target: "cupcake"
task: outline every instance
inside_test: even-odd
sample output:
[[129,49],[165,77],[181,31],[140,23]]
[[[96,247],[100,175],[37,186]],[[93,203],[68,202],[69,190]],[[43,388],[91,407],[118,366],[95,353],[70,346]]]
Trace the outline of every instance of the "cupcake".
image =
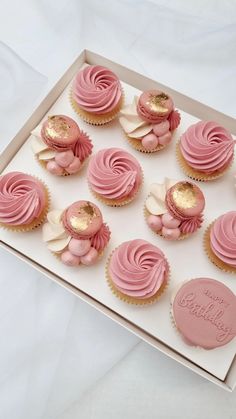
[[206,349],[212,349],[220,347],[230,342],[236,335],[236,297],[230,289],[218,281],[208,278],[197,278],[183,283],[178,289],[173,296],[171,306],[171,313],[176,327],[180,333],[185,343],[192,346],[200,347]]
[[205,233],[204,239],[205,249],[208,256],[211,261],[218,267],[222,270],[229,272],[236,273],[236,211],[231,211],[222,215],[215,220],[208,228]]
[[41,225],[45,218],[49,207],[49,195],[46,186],[38,179],[30,175],[19,172],[11,172],[4,175],[0,176],[0,225],[14,231],[29,231]]
[[192,183],[187,181],[183,181],[177,182],[166,177],[163,184],[152,184],[150,188],[150,193],[145,202],[145,216],[148,226],[156,233],[169,240],[175,240],[184,238],[192,234],[200,228],[203,221],[203,212],[205,205],[205,199],[203,194],[199,187]]
[[43,227],[43,241],[47,243],[48,249],[60,258],[61,262],[69,266],[77,266],[81,264],[89,266],[95,264],[110,240],[110,231],[108,226],[103,222],[103,218],[101,212],[97,206],[91,202],[82,200],[74,203],[64,210],[54,210],[48,213],[47,220]]
[[166,93],[156,90],[148,90],[141,94],[139,98],[135,96],[132,104],[124,107],[121,111],[120,123],[131,145],[138,151],[149,153],[159,151],[171,142],[173,131],[178,127],[181,118],[179,112],[175,110],[173,100]]
[[102,66],[96,65],[90,65],[79,71],[74,80],[71,95],[71,102],[72,106],[82,119],[91,124],[98,125],[102,125],[114,119],[120,110],[123,100],[123,94],[121,84],[117,76],[110,70]]
[[115,295],[125,302],[136,304],[144,304],[156,301],[164,291],[168,283],[169,271],[169,265],[163,253],[159,248],[144,240],[139,239],[128,241],[123,243],[113,251],[108,261],[107,268],[107,277],[109,285]]
[[33,137],[31,143],[32,149],[38,161],[52,174],[60,176],[70,175],[79,172],[83,163],[89,156],[92,152],[93,145],[89,137],[85,132],[81,131],[79,127],[75,121],[67,116],[63,115],[56,115],[52,116],[49,116],[45,122],[34,129],[31,133]]
[[223,175],[230,166],[233,160],[234,154],[234,149],[235,141],[226,129],[214,122],[210,121],[202,121],[190,126],[185,133],[181,136],[179,144],[177,146],[177,157],[182,168],[186,175],[193,179],[201,181],[206,181],[215,179]]
[[97,198],[109,206],[121,206],[126,204],[134,199],[142,183],[142,170],[140,165],[136,159],[130,154],[124,150],[117,148],[109,148],[101,150],[95,155],[94,155],[89,164],[88,171],[88,182],[91,190]]

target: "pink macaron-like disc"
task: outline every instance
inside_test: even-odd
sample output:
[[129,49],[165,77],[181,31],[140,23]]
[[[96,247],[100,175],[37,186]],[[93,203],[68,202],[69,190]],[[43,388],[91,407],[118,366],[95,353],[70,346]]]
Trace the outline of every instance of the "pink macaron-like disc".
[[51,148],[59,151],[63,151],[71,149],[79,138],[80,136],[80,131],[79,127],[75,121],[71,118],[65,115],[55,115],[53,116],[49,116],[47,120],[42,125],[41,135],[45,143]]
[[137,107],[137,111],[140,117],[145,121],[153,124],[157,124],[166,120],[168,116],[171,112],[173,110],[174,106],[172,99],[165,93],[158,90],[149,90],[142,93],[139,99]]
[[186,343],[194,346],[198,346],[207,349],[211,349],[225,345],[233,339],[236,335],[236,297],[230,289],[220,282],[209,278],[196,278],[185,283],[180,287],[175,296],[172,305],[172,312],[176,326],[183,337]]
[[101,228],[103,221],[102,215],[100,210],[96,205],[89,201],[77,201],[71,205],[65,210],[63,214],[62,219],[64,226],[67,231],[73,238],[80,239],[87,239],[93,236]]
[[173,205],[182,216],[187,218],[197,216],[201,214],[205,206],[205,199],[203,193],[200,188],[196,185],[190,182],[186,181],[182,181],[177,183],[168,190],[166,196],[166,203],[170,202],[172,207]]

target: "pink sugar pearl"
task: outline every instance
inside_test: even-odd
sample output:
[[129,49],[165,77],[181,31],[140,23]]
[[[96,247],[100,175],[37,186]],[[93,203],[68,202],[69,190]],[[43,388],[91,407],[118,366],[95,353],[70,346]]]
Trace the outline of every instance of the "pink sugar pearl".
[[73,255],[68,249],[61,254],[61,260],[65,265],[70,266],[78,266],[80,263],[80,257]]
[[142,141],[141,141],[144,148],[149,151],[153,150],[157,147],[158,143],[158,139],[156,135],[152,133],[151,133],[149,134],[148,134],[142,138]]
[[157,124],[153,125],[153,130],[154,134],[158,137],[162,136],[167,133],[168,133],[170,126],[170,124],[168,120],[167,120]]
[[90,240],[86,239],[87,240],[81,240],[72,238],[69,243],[68,247],[71,253],[76,256],[84,256],[90,250],[91,246]]
[[68,151],[58,152],[56,153],[55,158],[56,163],[63,168],[65,168],[71,164],[74,158],[74,154],[72,150],[66,150]]
[[162,215],[162,220],[163,226],[167,228],[168,229],[174,229],[178,227],[179,227],[181,221],[175,218],[169,213],[166,213]]
[[93,265],[97,260],[99,255],[97,250],[95,248],[91,247],[88,253],[85,255],[81,257],[81,263],[88,266]]
[[162,221],[160,216],[154,215],[149,215],[147,219],[148,226],[154,231],[157,232],[161,230],[162,228]]
[[57,164],[55,160],[49,160],[47,163],[46,167],[49,172],[55,175],[58,175],[59,176],[63,174],[63,168]]
[[170,229],[163,226],[162,230],[162,234],[166,239],[171,240],[177,240],[179,238],[180,234],[180,229],[178,228]]
[[159,137],[159,144],[164,146],[167,145],[171,142],[172,136],[170,132],[168,132],[162,136]]
[[71,163],[65,168],[66,171],[70,174],[71,174],[75,173],[79,171],[81,167],[81,162],[79,158],[75,156]]

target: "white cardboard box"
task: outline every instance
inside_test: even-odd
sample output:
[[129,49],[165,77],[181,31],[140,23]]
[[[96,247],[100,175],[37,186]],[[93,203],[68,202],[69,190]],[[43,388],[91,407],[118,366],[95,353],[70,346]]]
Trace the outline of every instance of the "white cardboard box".
[[[221,272],[208,261],[202,249],[202,238],[205,226],[220,214],[235,207],[235,195],[232,169],[223,178],[211,183],[201,184],[207,200],[204,227],[193,237],[187,240],[171,243],[155,236],[147,227],[143,218],[143,204],[150,184],[156,181],[161,182],[165,175],[178,179],[185,179],[175,159],[175,141],[188,126],[199,119],[215,120],[236,134],[235,120],[158,83],[89,51],[84,50],[47,96],[1,155],[0,171],[20,170],[37,176],[46,182],[51,192],[53,208],[63,208],[78,199],[96,200],[88,190],[86,180],[86,167],[79,175],[62,178],[52,176],[37,164],[30,147],[30,131],[48,114],[64,113],[75,119],[83,129],[89,133],[94,143],[94,151],[111,146],[124,148],[138,158],[144,170],[144,186],[138,198],[128,206],[121,208],[109,208],[99,203],[105,221],[111,226],[112,239],[103,258],[96,266],[88,268],[69,268],[63,265],[47,250],[46,245],[42,242],[40,229],[26,234],[14,233],[2,229],[0,232],[1,246],[5,248],[96,308],[150,344],[199,374],[231,392],[236,385],[236,344],[235,340],[224,347],[209,351],[186,345],[171,324],[169,314],[171,290],[181,281],[200,276],[206,276],[221,280],[236,293],[236,282],[234,277]],[[171,145],[160,153],[149,155],[137,152],[131,148],[125,139],[118,121],[114,121],[106,126],[100,127],[93,127],[80,120],[71,107],[68,98],[71,81],[81,66],[88,64],[101,64],[113,70],[122,81],[126,97],[126,102],[130,103],[134,94],[147,89],[157,88],[168,93],[173,97],[175,105],[181,112],[182,120]],[[107,257],[111,250],[123,241],[139,237],[151,241],[164,251],[170,263],[172,274],[169,288],[158,303],[145,307],[137,307],[118,300],[110,291],[105,280],[104,269]],[[135,213],[136,223],[132,222]],[[124,228],[120,229],[121,222]]]

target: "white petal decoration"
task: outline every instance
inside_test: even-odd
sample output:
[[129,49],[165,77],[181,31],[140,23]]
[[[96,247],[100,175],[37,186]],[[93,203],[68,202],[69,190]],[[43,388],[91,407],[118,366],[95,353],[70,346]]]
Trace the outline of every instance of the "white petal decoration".
[[123,116],[119,118],[119,121],[124,131],[129,134],[130,133],[140,127],[147,124],[146,123],[146,122],[142,120],[138,116],[131,119],[128,118],[130,117],[125,117]]
[[42,125],[41,123],[31,131],[31,135],[35,136],[36,137],[41,138],[41,131]]
[[165,181],[166,191],[176,184],[177,183],[179,182],[176,180],[174,180],[169,178],[165,178]]
[[127,105],[122,108],[120,112],[122,114],[126,116],[137,116],[137,108],[138,98],[136,95],[133,100],[132,104]]
[[52,226],[51,224],[47,223],[46,222],[43,226],[42,233],[43,231],[43,241],[46,242],[47,242],[58,239],[64,239],[68,237],[68,235],[65,231],[62,225],[56,225]]
[[148,123],[147,125],[140,127],[136,129],[130,133],[129,134],[130,137],[133,138],[139,138],[143,137],[152,131],[152,126],[149,124]]
[[56,151],[46,148],[48,149],[41,151],[38,155],[39,160],[46,160],[46,161],[54,158],[56,154]]
[[39,154],[41,152],[45,150],[48,150],[48,146],[45,144],[41,138],[35,137],[33,136],[31,140],[31,147],[33,151],[35,154]]
[[164,214],[167,210],[165,202],[165,199],[167,190],[177,183],[177,181],[169,178],[165,178],[164,183],[162,184],[155,183],[150,186],[150,194],[147,199],[145,205],[149,212],[154,215],[159,215]]
[[65,210],[60,210],[57,209],[50,211],[47,216],[48,222],[51,224],[57,224],[55,225],[61,224],[61,217],[64,211]]
[[48,245],[48,249],[52,251],[52,252],[59,253],[63,251],[69,243],[69,242],[71,239],[70,235],[69,237],[68,237],[64,239],[55,240],[48,242],[47,247]]
[[119,119],[121,125],[123,129],[130,137],[135,138],[141,138],[147,134],[152,130],[152,126],[151,124],[147,124],[147,122],[142,120],[138,114],[137,111],[138,96],[135,96],[132,104],[130,105],[125,106],[121,111],[122,116]]
[[155,197],[155,199],[159,201],[163,201],[165,200],[166,190],[165,184],[161,184],[153,183],[150,188],[150,192],[153,197]]
[[161,202],[160,200],[159,202],[153,197],[155,196],[150,195],[146,200],[146,207],[149,212],[154,215],[160,215],[165,213],[166,211],[165,201]]

